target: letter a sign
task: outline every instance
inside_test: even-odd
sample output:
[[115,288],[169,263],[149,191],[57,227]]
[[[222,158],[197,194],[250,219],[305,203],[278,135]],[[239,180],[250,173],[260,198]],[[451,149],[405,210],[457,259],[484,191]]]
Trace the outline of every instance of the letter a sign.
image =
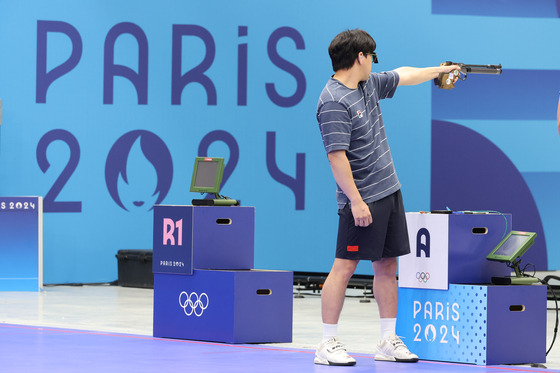
[[448,215],[442,214],[432,214],[406,213],[411,253],[407,255],[399,257],[399,287],[448,290],[448,236],[449,226]]

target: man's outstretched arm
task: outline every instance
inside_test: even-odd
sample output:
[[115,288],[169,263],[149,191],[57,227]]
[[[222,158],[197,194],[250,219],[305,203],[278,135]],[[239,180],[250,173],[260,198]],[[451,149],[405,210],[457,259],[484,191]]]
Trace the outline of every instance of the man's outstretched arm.
[[441,73],[448,73],[454,70],[460,70],[460,67],[456,65],[446,65],[442,66],[421,68],[411,67],[406,66],[395,69],[399,76],[399,86],[404,85],[415,85],[420,84],[427,81],[435,79]]

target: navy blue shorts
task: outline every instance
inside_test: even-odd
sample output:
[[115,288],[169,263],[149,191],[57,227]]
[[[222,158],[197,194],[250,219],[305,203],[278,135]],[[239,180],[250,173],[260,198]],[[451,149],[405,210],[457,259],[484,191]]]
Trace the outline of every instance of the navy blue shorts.
[[410,253],[410,249],[406,219],[402,196],[400,190],[378,201],[368,204],[373,220],[372,224],[366,227],[356,227],[349,203],[339,211],[339,223],[336,254],[336,258],[355,260],[367,260],[376,261],[382,258],[396,257]]

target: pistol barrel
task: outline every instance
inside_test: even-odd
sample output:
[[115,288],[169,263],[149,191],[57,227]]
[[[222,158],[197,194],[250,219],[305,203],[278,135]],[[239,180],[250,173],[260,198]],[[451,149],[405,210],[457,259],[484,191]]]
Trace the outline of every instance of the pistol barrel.
[[502,66],[500,65],[477,65],[461,64],[461,72],[465,74],[471,73],[476,74],[501,74],[502,72]]

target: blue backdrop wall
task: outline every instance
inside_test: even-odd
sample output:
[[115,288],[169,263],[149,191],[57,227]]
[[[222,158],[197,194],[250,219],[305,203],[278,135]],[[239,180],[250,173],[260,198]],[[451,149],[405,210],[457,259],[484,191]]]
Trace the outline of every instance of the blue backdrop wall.
[[[362,27],[376,38],[380,63],[373,67],[379,71],[403,66],[432,66],[447,60],[478,64],[504,64],[502,76],[470,76],[451,91],[438,90],[431,84],[399,88],[394,98],[381,103],[408,212],[436,208],[499,210],[513,213],[513,228],[540,233],[530,258],[541,269],[560,269],[558,218],[560,171],[560,143],[555,119],[560,79],[560,52],[554,44],[560,29],[558,1],[469,1],[436,0],[348,1],[343,8],[336,1],[127,1],[3,1],[0,16],[0,98],[3,102],[3,122],[0,128],[0,196],[44,195],[44,282],[53,283],[114,281],[117,277],[116,252],[121,249],[151,249],[153,204],[187,204],[197,196],[188,191],[195,155],[223,156],[228,160],[222,192],[256,208],[255,264],[257,268],[327,272],[332,262],[337,222],[334,184],[314,116],[318,95],[332,72],[326,47],[335,35],[344,29]],[[359,273],[371,274],[370,264],[361,263]]]

